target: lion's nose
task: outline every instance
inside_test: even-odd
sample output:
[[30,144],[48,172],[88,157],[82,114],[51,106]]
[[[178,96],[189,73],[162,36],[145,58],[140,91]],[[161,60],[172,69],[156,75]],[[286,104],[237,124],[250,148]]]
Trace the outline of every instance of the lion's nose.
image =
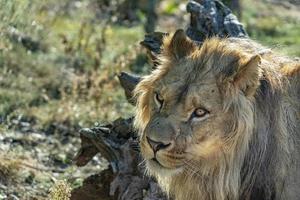
[[171,145],[171,143],[167,143],[159,142],[153,140],[148,137],[147,136],[147,140],[151,147],[155,153],[160,150],[165,149]]

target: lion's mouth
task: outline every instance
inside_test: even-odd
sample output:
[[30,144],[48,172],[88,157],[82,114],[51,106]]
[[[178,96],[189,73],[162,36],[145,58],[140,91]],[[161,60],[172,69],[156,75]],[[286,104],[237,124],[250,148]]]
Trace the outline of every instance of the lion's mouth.
[[177,165],[171,164],[171,166],[169,162],[169,164],[165,163],[165,161],[158,161],[160,160],[156,158],[158,157],[155,157],[149,160],[149,162],[154,166],[157,168],[169,170],[172,170],[177,169],[181,167],[181,165]]
[[144,158],[147,161],[148,165],[147,163],[148,168],[153,170],[155,171],[159,170],[168,171],[172,171],[177,170],[183,166],[184,154],[183,156],[184,151],[179,154],[177,152],[161,150],[154,152],[150,147],[149,149],[149,144],[145,142],[141,142],[141,151]]
[[165,168],[167,167],[165,167],[158,161],[156,157],[155,157],[150,160],[156,164],[161,167]]
[[171,168],[170,168],[164,165],[160,162],[159,161],[156,157],[153,158],[148,161],[152,164],[150,165],[157,167],[155,168],[164,169],[173,169]]
[[161,162],[155,157],[149,160],[148,161],[148,169],[156,174],[160,174],[162,176],[172,176],[182,172],[183,168],[178,166],[172,166],[174,167],[163,165],[165,164]]

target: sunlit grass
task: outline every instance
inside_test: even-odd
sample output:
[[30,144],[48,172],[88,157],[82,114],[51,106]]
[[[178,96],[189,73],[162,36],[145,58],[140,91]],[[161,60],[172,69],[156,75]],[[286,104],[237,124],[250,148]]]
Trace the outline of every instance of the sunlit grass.
[[286,55],[296,56],[300,56],[300,14],[296,15],[295,7],[290,10],[281,6],[275,5],[270,2],[265,2],[256,0],[252,1],[248,0],[243,0],[243,19],[242,19],[251,38],[256,40],[263,44],[268,46],[272,48],[277,51]]
[[[87,126],[97,121],[108,121],[123,116],[129,116],[133,109],[127,102],[115,74],[123,70],[129,70],[129,65],[136,55],[138,42],[143,36],[143,26],[124,27],[119,25],[111,25],[95,20],[95,14],[89,10],[88,1],[84,1],[68,11],[62,10],[66,3],[55,1],[23,1],[20,5],[18,0],[2,1],[0,10],[10,10],[10,14],[0,25],[4,29],[3,36],[0,40],[0,62],[1,66],[0,81],[1,86],[0,97],[1,102],[0,111],[1,118],[10,119],[21,115],[36,119],[38,129],[50,123],[59,122],[67,122],[74,125]],[[45,49],[32,52],[25,47],[19,42],[9,37],[9,31],[12,26],[21,33],[30,37],[44,45]]]

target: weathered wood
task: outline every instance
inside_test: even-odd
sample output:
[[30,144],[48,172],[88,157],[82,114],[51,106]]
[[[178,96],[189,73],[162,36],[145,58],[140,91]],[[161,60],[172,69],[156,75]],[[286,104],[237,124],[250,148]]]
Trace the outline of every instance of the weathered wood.
[[129,103],[135,105],[135,99],[133,97],[133,91],[135,87],[138,83],[140,81],[140,77],[128,74],[128,73],[123,72],[118,75],[118,76],[120,83],[123,88],[125,92],[125,95]]
[[81,147],[77,155],[74,160],[77,166],[84,166],[99,152],[110,164],[110,168],[88,178],[87,178],[82,186],[73,190],[71,200],[84,199],[98,200],[102,199],[109,200],[118,199],[127,200],[136,199],[159,200],[166,200],[166,198],[154,180],[144,176],[144,167],[139,152],[138,140],[132,126],[133,118],[127,119],[117,119],[111,124],[96,127],[89,129],[82,129],[80,132],[81,142]]
[[[167,198],[162,192],[154,180],[144,175],[144,166],[140,155],[137,135],[133,127],[133,118],[127,119],[118,119],[109,124],[88,129],[82,129],[80,133],[81,141],[81,147],[75,159],[77,166],[84,166],[99,152],[110,164],[110,168],[95,175],[88,178],[81,187],[75,189],[72,193],[72,200],[83,199],[87,199],[96,200],[100,199],[109,200],[131,200],[135,199],[152,200],[166,200]],[[190,1],[187,6],[187,10],[191,15],[191,22],[186,31],[188,36],[200,45],[205,38],[213,36],[226,37],[247,37],[245,30],[228,8],[218,1],[206,0],[198,0],[196,1]],[[168,33],[155,32],[151,34],[147,34],[141,43],[148,51],[154,63],[154,68],[158,63],[157,56],[160,52],[163,37]],[[119,78],[120,82],[125,91],[125,95],[130,103],[134,104],[135,100],[132,97],[132,92],[136,84],[140,81],[139,77],[132,76],[126,73],[120,73]]]
[[230,9],[226,7],[223,3],[219,1],[203,0],[198,0],[194,1],[190,1],[187,5],[187,10],[191,15],[191,22],[189,26],[186,31],[187,35],[192,39],[196,41],[203,41],[205,38],[214,36],[223,37],[248,37],[248,36],[243,26],[238,20],[236,16],[232,13]]

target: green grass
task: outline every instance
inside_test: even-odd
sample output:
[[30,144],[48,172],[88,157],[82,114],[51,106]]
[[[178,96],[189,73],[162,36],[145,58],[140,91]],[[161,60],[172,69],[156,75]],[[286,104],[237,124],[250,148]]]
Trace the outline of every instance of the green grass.
[[243,1],[243,17],[242,21],[245,25],[247,31],[252,39],[254,39],[269,47],[274,48],[274,50],[286,55],[296,56],[300,56],[300,13],[296,11],[296,8],[292,9],[288,9],[278,5],[272,4],[269,2],[256,0],[252,1],[248,0]]
[[[83,1],[80,7],[64,10],[67,3],[56,0],[46,1],[13,0],[9,1],[1,1],[0,14],[5,19],[0,23],[1,33],[5,37],[0,37],[0,65],[1,69],[0,76],[0,98],[1,102],[0,109],[0,117],[7,120],[21,115],[36,119],[38,129],[54,122],[68,122],[75,125],[88,126],[97,121],[108,121],[121,116],[129,116],[134,108],[128,104],[116,78],[116,74],[123,70],[128,70],[134,61],[138,51],[138,41],[142,39],[144,34],[142,25],[137,25],[130,28],[118,25],[107,24],[99,20],[95,20],[95,13],[91,12],[88,1]],[[11,37],[10,32],[12,28],[40,43],[43,48],[32,52],[17,40]]]

